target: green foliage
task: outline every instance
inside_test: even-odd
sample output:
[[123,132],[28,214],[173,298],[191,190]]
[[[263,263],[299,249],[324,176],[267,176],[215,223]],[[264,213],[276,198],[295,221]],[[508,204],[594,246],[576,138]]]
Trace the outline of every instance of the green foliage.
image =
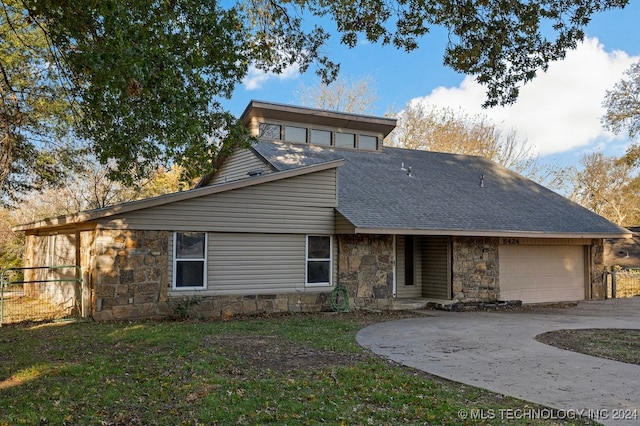
[[174,318],[180,320],[185,320],[191,316],[191,307],[198,305],[202,300],[202,298],[197,296],[193,296],[189,297],[185,297],[172,303],[172,307],[174,314]]
[[11,212],[5,209],[0,209],[0,271],[7,268],[21,267],[23,266],[22,257],[24,250],[24,233],[14,233],[11,228],[15,225],[15,221],[11,214]]
[[414,0],[391,2],[384,0],[369,0],[358,2],[344,1],[305,0],[294,3],[306,6],[316,15],[333,17],[342,36],[340,41],[354,48],[362,35],[369,41],[392,45],[410,52],[419,48],[419,38],[429,32],[430,28],[437,26],[446,28],[449,33],[449,41],[444,56],[444,64],[459,72],[476,76],[476,80],[487,87],[487,99],[484,106],[504,105],[514,102],[518,95],[519,86],[534,78],[537,72],[546,69],[550,61],[564,58],[567,50],[573,49],[584,36],[583,28],[587,25],[592,14],[613,8],[623,8],[629,0],[587,0],[572,2],[557,0],[531,1],[503,1],[469,0],[463,1],[441,0],[429,2]]
[[[101,163],[111,166],[111,176],[130,185],[146,177],[161,165],[182,166],[187,180],[213,172],[216,156],[221,148],[249,142],[245,128],[221,106],[221,99],[230,97],[251,63],[261,70],[279,72],[292,65],[305,72],[313,63],[324,84],[335,80],[339,67],[324,52],[330,34],[322,26],[323,18],[335,21],[342,43],[355,48],[360,37],[408,51],[416,51],[421,37],[433,27],[445,27],[450,35],[443,62],[457,71],[473,75],[488,88],[486,105],[509,104],[516,99],[519,86],[532,78],[551,61],[561,58],[583,38],[583,29],[592,14],[612,8],[623,8],[629,0],[586,0],[568,3],[560,0],[501,2],[440,0],[435,2],[370,0],[362,2],[315,0],[284,1],[252,0],[225,3],[188,0],[108,0],[93,2],[48,0],[4,1],[0,24],[4,40],[0,47],[2,121],[1,185],[14,173],[13,183],[44,170],[45,179],[54,179],[64,170],[61,163],[43,158],[48,152],[57,160],[56,148],[64,149],[74,139],[86,140]],[[43,138],[50,142],[47,147],[39,142]],[[40,158],[47,167],[37,168]]]
[[0,185],[4,195],[0,203],[11,202],[11,195],[17,191],[54,181],[63,172],[62,158],[70,152],[62,139],[69,129],[71,105],[60,67],[52,55],[48,41],[41,29],[34,24],[25,12],[22,1],[8,0],[1,3],[0,16]]
[[91,142],[100,162],[116,161],[112,176],[130,184],[145,177],[160,164],[182,163],[193,178],[208,172],[221,140],[231,133],[229,129],[237,125],[235,119],[222,108],[216,98],[230,96],[234,87],[246,74],[249,48],[243,36],[242,23],[235,9],[223,10],[214,2],[176,1],[172,2],[139,0],[123,1],[112,0],[81,4],[52,1],[27,2],[32,16],[46,27],[47,33],[72,76],[71,82],[81,109],[78,134]]

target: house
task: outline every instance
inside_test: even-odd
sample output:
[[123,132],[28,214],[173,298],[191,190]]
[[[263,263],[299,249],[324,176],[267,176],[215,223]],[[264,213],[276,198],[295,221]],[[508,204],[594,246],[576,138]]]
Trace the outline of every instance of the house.
[[603,239],[628,237],[631,233],[543,187],[484,158],[386,147],[381,142],[395,127],[395,119],[334,112],[252,101],[240,118],[260,141],[217,160],[218,171],[206,177],[192,190],[23,225],[18,228],[26,233],[26,264],[33,267],[72,261],[83,269],[82,312],[99,320],[164,317],[172,314],[172,310],[187,303],[199,316],[225,317],[241,313],[328,310],[330,293],[338,286],[347,288],[352,308],[394,309],[405,300],[459,301],[463,302],[519,300],[526,304],[604,298]]

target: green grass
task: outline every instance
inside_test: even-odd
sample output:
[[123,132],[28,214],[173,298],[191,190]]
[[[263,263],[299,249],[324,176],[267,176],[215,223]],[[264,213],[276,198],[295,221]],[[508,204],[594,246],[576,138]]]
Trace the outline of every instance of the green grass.
[[541,334],[536,338],[540,341],[560,348],[598,357],[610,359],[628,363],[640,365],[640,329],[573,329],[571,330],[560,330]]
[[[534,406],[525,402],[439,379],[388,362],[359,347],[355,341],[355,333],[366,324],[389,317],[357,314],[317,314],[238,319],[222,322],[63,323],[30,326],[23,325],[0,328],[0,425],[43,424],[93,425],[262,424],[312,425],[321,423],[353,425],[442,424],[464,424],[457,413],[461,410],[527,409]],[[467,424],[500,424],[500,418],[482,421],[468,421]],[[522,424],[560,424],[552,422],[523,420]]]

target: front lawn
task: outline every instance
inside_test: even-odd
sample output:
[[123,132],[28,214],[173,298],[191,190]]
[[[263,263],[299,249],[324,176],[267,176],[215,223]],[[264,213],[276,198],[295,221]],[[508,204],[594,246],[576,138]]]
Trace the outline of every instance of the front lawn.
[[[502,410],[528,410],[536,407],[528,403],[471,387],[450,382],[390,363],[359,347],[355,341],[355,333],[365,325],[400,314],[335,314],[289,315],[210,322],[64,323],[6,326],[0,328],[0,425],[38,424],[101,425],[289,424],[386,425],[411,424],[501,424],[500,416],[486,417]],[[561,424],[557,422],[524,419],[521,424]],[[461,412],[468,416],[473,411],[486,420],[463,420]],[[518,424],[505,419],[504,424]]]
[[560,348],[598,357],[610,359],[628,363],[640,365],[640,329],[569,329],[567,330],[560,330],[544,333],[536,337],[541,342]]

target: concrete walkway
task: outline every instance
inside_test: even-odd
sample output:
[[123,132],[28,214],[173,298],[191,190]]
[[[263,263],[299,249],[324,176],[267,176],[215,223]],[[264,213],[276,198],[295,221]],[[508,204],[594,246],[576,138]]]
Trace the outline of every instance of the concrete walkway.
[[[361,330],[357,335],[358,343],[376,353],[408,366],[445,378],[558,409],[568,416],[581,413],[603,424],[620,426],[640,424],[640,366],[588,356],[546,345],[535,340],[536,335],[552,330],[590,328],[627,328],[640,329],[640,297],[582,302],[577,307],[562,309],[540,309],[528,311],[484,312],[457,312],[427,311],[425,317],[379,323]],[[495,413],[496,418],[522,415],[520,413]]]

